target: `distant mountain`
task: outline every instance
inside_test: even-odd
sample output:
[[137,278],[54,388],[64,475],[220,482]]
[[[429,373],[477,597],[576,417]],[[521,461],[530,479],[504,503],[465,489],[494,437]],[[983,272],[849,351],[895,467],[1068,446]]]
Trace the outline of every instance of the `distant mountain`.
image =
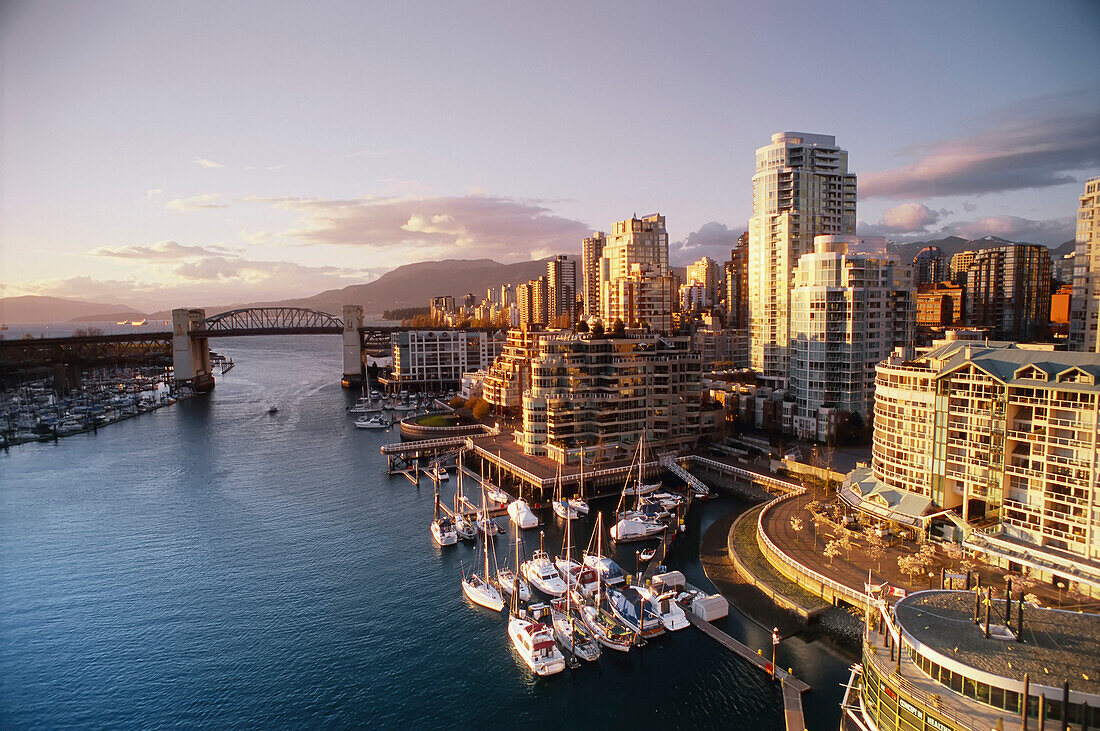
[[[978,250],[1025,242],[1015,242],[995,236],[988,235],[977,239],[966,239],[956,236],[951,236],[941,239],[898,244],[891,246],[891,253],[895,253],[904,261],[911,261],[921,249],[927,246],[937,246],[949,257],[958,252],[970,250]],[[1074,245],[1072,241],[1051,249],[1051,258],[1056,258],[1062,254],[1072,251]]]
[[139,319],[145,317],[143,313],[115,303],[108,303],[42,296],[18,296],[15,297],[0,298],[0,322],[7,324],[44,322],[90,321],[93,315],[104,321],[127,319]]
[[[300,307],[320,310],[341,316],[343,305],[362,305],[367,315],[380,315],[384,310],[407,307],[427,306],[431,297],[451,295],[457,299],[468,293],[474,293],[480,303],[489,287],[499,288],[502,284],[519,284],[547,273],[546,259],[509,264],[502,264],[489,259],[463,260],[449,260],[421,262],[401,266],[370,282],[322,292],[309,297],[276,301],[205,307],[208,316],[230,309],[245,307]],[[169,317],[171,312],[152,313],[153,318]]]

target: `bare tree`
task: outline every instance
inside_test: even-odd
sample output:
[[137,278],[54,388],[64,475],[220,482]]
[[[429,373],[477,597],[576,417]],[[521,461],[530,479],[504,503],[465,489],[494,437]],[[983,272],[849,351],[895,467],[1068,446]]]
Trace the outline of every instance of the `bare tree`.
[[885,554],[885,547],[883,539],[878,532],[872,532],[867,539],[867,552],[868,556],[876,565],[876,570],[881,572],[881,560]]
[[791,529],[795,532],[795,537],[796,543],[798,540],[797,536],[804,529],[804,524],[802,518],[793,515],[790,519],[790,525]]
[[832,565],[832,560],[841,553],[840,541],[834,539],[829,541],[823,551],[823,555],[828,559],[830,568]]

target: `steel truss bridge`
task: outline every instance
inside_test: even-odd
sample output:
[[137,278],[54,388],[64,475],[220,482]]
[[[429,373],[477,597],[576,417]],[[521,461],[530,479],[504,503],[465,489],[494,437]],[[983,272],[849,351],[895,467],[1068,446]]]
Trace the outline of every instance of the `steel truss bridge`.
[[[60,365],[92,366],[121,363],[149,363],[171,359],[173,332],[163,332],[32,339],[0,340],[0,373],[17,370]],[[344,326],[343,320],[325,312],[304,308],[282,307],[261,307],[230,310],[209,317],[187,333],[192,340],[240,336],[306,334],[342,334]],[[358,328],[361,349],[377,352],[389,349],[391,333],[412,330],[442,330],[437,326],[414,326],[365,325]],[[498,328],[466,328],[466,330],[492,332]]]

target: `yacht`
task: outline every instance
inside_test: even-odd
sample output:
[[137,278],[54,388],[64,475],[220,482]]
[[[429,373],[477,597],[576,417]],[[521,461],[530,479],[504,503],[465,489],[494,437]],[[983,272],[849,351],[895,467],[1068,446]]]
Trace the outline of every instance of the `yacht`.
[[629,629],[643,637],[650,637],[663,634],[664,630],[660,616],[639,593],[635,587],[628,586],[621,589],[609,589],[607,593],[609,602],[613,612]]
[[354,424],[357,428],[364,429],[386,429],[393,425],[391,421],[379,415],[368,418],[361,418],[356,420]]
[[581,606],[581,615],[586,625],[592,632],[597,642],[605,647],[621,652],[628,652],[635,643],[638,636],[621,623],[609,608],[606,598],[598,595],[592,601]]
[[497,587],[489,583],[477,574],[473,574],[462,579],[462,587],[465,594],[472,602],[498,612],[504,608],[504,601]]
[[534,587],[546,594],[556,597],[564,595],[567,590],[567,586],[558,573],[553,563],[545,551],[539,550],[526,562],[522,566],[521,573]]
[[670,631],[677,631],[686,627],[690,624],[684,611],[676,602],[677,592],[673,590],[658,592],[653,585],[637,588],[638,593],[645,599],[654,612],[658,615],[665,630]]
[[459,538],[465,540],[472,540],[476,539],[477,533],[477,529],[475,525],[469,521],[470,520],[460,513],[456,513],[454,520],[456,532]]
[[456,544],[458,540],[458,536],[454,522],[450,517],[442,517],[433,521],[431,525],[431,530],[434,541],[441,547]]
[[600,657],[601,651],[598,642],[590,629],[584,621],[579,607],[572,604],[569,595],[563,598],[557,598],[551,601],[551,621],[555,636],[561,646],[575,656],[588,661],[595,661]]
[[508,625],[508,633],[517,652],[531,670],[540,676],[551,675],[565,670],[565,659],[554,640],[550,630],[547,626],[520,616],[510,615]]
[[619,543],[645,540],[656,536],[666,530],[666,524],[656,520],[637,517],[623,517],[609,530],[612,540]]

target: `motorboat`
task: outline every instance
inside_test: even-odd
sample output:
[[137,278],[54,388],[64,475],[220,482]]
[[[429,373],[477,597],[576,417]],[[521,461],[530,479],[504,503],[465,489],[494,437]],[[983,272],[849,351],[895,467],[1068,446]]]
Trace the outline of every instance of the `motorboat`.
[[553,627],[555,637],[561,646],[571,654],[587,661],[595,661],[600,657],[601,653],[600,647],[591,630],[584,621],[579,607],[573,605],[571,600],[568,596],[550,601],[551,611],[551,623]]
[[427,474],[433,479],[439,481],[445,481],[451,479],[446,469],[436,466]]
[[504,530],[494,519],[486,514],[483,514],[476,519],[477,529],[484,534],[493,535],[504,532]]
[[642,550],[638,552],[638,556],[641,561],[649,561],[654,557],[656,553],[656,549],[652,548],[648,548]]
[[559,559],[557,563],[557,567],[571,591],[575,590],[579,592],[580,596],[592,596],[599,588],[599,574],[595,569],[572,562],[567,564]]
[[391,421],[379,415],[368,418],[360,418],[353,423],[357,428],[364,429],[386,429],[393,425]]
[[660,618],[663,628],[668,631],[677,631],[686,627],[690,624],[684,611],[677,602],[677,594],[675,590],[658,591],[651,585],[638,587],[637,591]]
[[491,484],[487,486],[486,491],[488,499],[502,505],[508,504],[511,499],[507,492]]
[[269,414],[274,414],[278,412],[278,406],[273,404],[268,407],[267,412]]
[[524,529],[534,528],[538,526],[538,519],[524,499],[519,498],[507,505],[507,511],[513,523]]
[[629,586],[619,589],[608,589],[607,593],[610,606],[615,614],[629,629],[646,638],[656,636],[664,633],[661,617],[639,592],[635,587]]
[[442,517],[432,521],[431,526],[431,530],[434,541],[441,547],[456,544],[458,540],[458,536],[454,522],[450,517]]
[[662,483],[643,483],[639,480],[632,485],[624,487],[622,494],[625,496],[643,496],[648,495],[657,491],[662,487]]
[[467,540],[472,540],[476,539],[477,533],[477,528],[472,522],[461,513],[456,513],[454,519],[456,533],[460,539]]
[[584,564],[595,570],[603,583],[610,586],[614,586],[623,583],[625,579],[625,574],[621,567],[612,559],[592,554],[586,554],[584,557]]
[[563,671],[566,666],[564,657],[558,648],[550,629],[545,625],[520,616],[510,615],[508,623],[508,633],[517,652],[530,669],[538,676],[547,676]]
[[612,540],[619,543],[636,541],[649,539],[660,534],[667,528],[666,524],[655,520],[633,517],[626,517],[619,520],[610,530]]
[[658,503],[667,510],[671,511],[676,509],[683,503],[684,499],[682,496],[664,492],[655,492],[650,495],[649,499]]
[[73,418],[67,418],[60,421],[57,425],[57,433],[61,435],[67,435],[76,433],[81,431],[85,428],[79,421]]
[[557,571],[553,563],[545,551],[539,550],[533,554],[532,558],[522,564],[521,573],[534,587],[546,594],[556,597],[564,595],[567,590],[567,585]]

